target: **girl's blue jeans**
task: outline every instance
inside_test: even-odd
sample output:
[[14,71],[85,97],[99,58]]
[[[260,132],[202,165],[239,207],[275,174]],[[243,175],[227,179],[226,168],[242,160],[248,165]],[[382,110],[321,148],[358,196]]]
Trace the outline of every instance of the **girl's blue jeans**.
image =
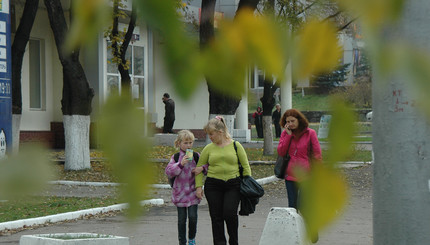
[[188,237],[189,239],[193,239],[196,237],[198,212],[198,205],[193,205],[189,207],[177,207],[178,215],[178,233],[179,245],[186,245],[187,240],[186,235],[186,230],[187,216],[188,218]]

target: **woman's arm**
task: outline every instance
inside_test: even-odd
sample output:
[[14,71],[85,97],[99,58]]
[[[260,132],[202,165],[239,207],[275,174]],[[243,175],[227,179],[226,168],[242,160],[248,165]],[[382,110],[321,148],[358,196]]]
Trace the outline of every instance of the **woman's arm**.
[[316,132],[313,130],[311,130],[310,135],[311,150],[312,158],[321,162],[322,160],[322,156],[321,149]]
[[292,135],[289,135],[286,130],[283,130],[281,134],[281,135],[278,146],[277,151],[279,156],[285,156],[287,153],[288,148],[290,144],[291,138],[292,140]]
[[[206,171],[208,167],[208,159],[209,153],[207,147],[207,145],[202,151],[200,155],[199,160],[196,166],[196,168],[198,167],[202,167],[206,165]],[[204,175],[203,171],[196,175],[195,177],[195,181],[196,187],[200,187],[203,186],[203,179]]]

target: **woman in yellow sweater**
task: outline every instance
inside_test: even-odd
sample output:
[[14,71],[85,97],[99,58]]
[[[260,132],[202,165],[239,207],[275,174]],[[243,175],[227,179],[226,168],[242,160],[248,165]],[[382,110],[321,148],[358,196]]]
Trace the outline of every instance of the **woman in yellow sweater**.
[[[208,164],[208,171],[204,191],[208,204],[212,225],[213,243],[216,245],[227,245],[224,227],[224,221],[226,225],[229,238],[229,245],[238,245],[238,209],[240,201],[240,178],[238,160],[238,156],[244,169],[243,176],[251,175],[251,171],[246,153],[242,145],[236,141],[237,149],[237,155],[234,148],[233,141],[226,126],[224,118],[220,116],[217,116],[208,122],[204,129],[212,142],[205,147],[201,153],[197,167]],[[195,178],[196,186],[196,196],[201,199],[203,196],[203,173],[199,173]]]

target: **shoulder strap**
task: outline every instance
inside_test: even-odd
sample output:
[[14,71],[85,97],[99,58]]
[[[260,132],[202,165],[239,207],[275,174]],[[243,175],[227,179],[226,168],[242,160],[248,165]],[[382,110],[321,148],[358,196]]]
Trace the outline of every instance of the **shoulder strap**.
[[197,152],[193,152],[193,157],[196,164],[198,163],[199,159],[199,154]]
[[179,158],[180,152],[178,152],[174,154],[174,161],[177,162],[178,162]]
[[237,156],[239,168],[240,177],[242,178],[243,176],[243,167],[240,161],[237,151],[236,141],[233,142],[233,143],[235,151]]
[[[197,163],[199,159],[199,154],[197,152],[193,152],[193,157],[195,162]],[[178,152],[174,154],[174,161],[177,162],[178,162],[179,158],[180,152]]]

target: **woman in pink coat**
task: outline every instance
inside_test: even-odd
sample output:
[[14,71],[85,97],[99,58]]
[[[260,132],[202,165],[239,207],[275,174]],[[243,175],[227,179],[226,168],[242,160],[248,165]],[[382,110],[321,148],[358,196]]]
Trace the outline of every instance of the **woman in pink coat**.
[[291,157],[286,171],[285,178],[289,206],[298,209],[298,199],[299,191],[297,182],[300,181],[295,174],[298,169],[309,171],[314,161],[321,162],[322,158],[320,145],[315,130],[308,127],[309,123],[305,116],[301,112],[296,109],[290,109],[285,111],[280,121],[281,128],[284,128],[280,138],[277,150],[279,156],[284,156],[288,153]]

